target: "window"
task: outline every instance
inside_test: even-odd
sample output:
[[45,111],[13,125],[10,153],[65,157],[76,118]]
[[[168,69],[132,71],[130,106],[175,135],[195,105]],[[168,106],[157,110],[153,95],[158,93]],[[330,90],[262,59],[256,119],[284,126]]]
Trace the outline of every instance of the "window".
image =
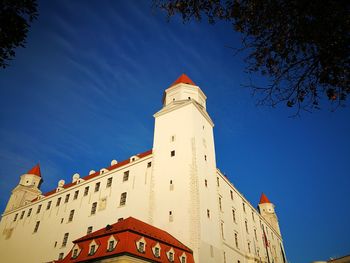
[[66,204],[69,200],[70,194],[67,194],[65,198],[65,202]]
[[84,192],[84,196],[87,196],[89,191],[89,186],[87,186],[86,188],[85,186]]
[[38,231],[40,223],[40,221],[37,221],[33,232],[36,233]]
[[93,228],[94,227],[90,226],[87,228],[87,234],[90,234],[92,232]]
[[237,233],[233,234],[235,235],[235,243],[237,249],[238,247],[238,234]]
[[205,179],[205,187],[209,186],[208,185],[207,179]]
[[54,246],[55,248],[57,245],[57,241],[55,241]]
[[224,240],[224,224],[225,223],[221,222],[221,231],[222,237]]
[[122,221],[123,219],[123,217],[119,218],[118,217],[118,222]]
[[254,214],[253,210],[252,212],[252,217],[253,221],[255,221]]
[[79,194],[79,190],[78,190],[76,191],[75,191],[73,199],[76,200],[77,199]]
[[32,209],[31,207],[28,211],[27,217],[29,217],[31,215]]
[[170,157],[174,157],[175,155],[175,150],[172,150],[170,155],[172,156]]
[[223,198],[219,197],[219,206],[221,212],[222,210],[222,199]]
[[245,221],[245,225],[246,233],[250,233],[248,231],[248,225],[247,221]]
[[40,204],[37,209],[37,213],[36,211],[37,214],[40,213],[42,205]]
[[120,206],[124,206],[126,203],[127,193],[125,192],[121,194],[120,201]]
[[233,199],[233,192],[234,191],[230,190],[230,195],[232,201]]
[[14,220],[13,221],[15,222],[17,220],[18,214],[19,213],[15,214]]
[[129,177],[129,171],[125,171],[123,177],[123,182],[128,181]]
[[114,178],[111,177],[107,179],[107,183],[106,188],[107,188],[111,187],[112,183],[112,179]]
[[169,261],[173,262],[174,260],[174,256],[173,252],[169,252],[168,256],[169,254]]
[[97,182],[95,185],[95,192],[98,192],[100,188],[100,182]]
[[206,162],[207,160],[207,155],[204,155],[204,158]]
[[169,211],[169,222],[172,222],[173,220],[173,215],[172,211]]
[[22,211],[20,216],[20,220],[23,219],[25,212],[26,211]]
[[91,211],[91,215],[94,215],[96,212],[97,202],[94,202],[92,205]]
[[242,203],[243,207],[243,211],[246,212],[245,207],[245,203]]
[[257,233],[255,228],[254,230],[254,234],[256,241],[257,239]]
[[155,257],[159,257],[160,255],[160,251],[159,247],[155,247],[154,249],[154,253]]
[[175,135],[172,135],[171,138],[171,142],[174,142],[175,140]]
[[93,255],[95,252],[96,246],[95,245],[91,245],[89,253],[89,255]]
[[250,242],[247,243],[248,248],[248,252],[251,253]]
[[56,206],[59,206],[61,201],[61,197],[57,199]]
[[49,210],[51,206],[52,201],[49,201],[47,204],[47,205],[46,209]]
[[220,186],[219,178],[217,176],[217,186]]
[[235,211],[233,208],[232,213],[232,218],[234,223],[236,223],[236,218]]
[[144,253],[144,243],[143,242],[139,242],[138,248],[139,252]]
[[181,263],[186,263],[186,259],[183,255],[181,258]]
[[152,166],[152,162],[148,162],[147,164],[147,168],[150,168]]
[[210,218],[210,211],[211,210],[207,209],[207,217]]
[[110,240],[108,246],[108,251],[112,251],[114,248],[114,240]]
[[73,259],[77,258],[78,254],[78,249],[74,249],[72,254],[72,258],[75,258]]
[[64,253],[60,253],[58,257],[58,261],[59,260],[63,259],[64,255]]
[[68,239],[69,233],[65,233],[64,236],[62,244],[62,247],[65,247],[67,243]]
[[71,222],[73,219],[75,210],[71,210],[70,213],[69,217],[68,222]]
[[170,191],[173,191],[174,189],[173,181],[171,179],[170,181]]

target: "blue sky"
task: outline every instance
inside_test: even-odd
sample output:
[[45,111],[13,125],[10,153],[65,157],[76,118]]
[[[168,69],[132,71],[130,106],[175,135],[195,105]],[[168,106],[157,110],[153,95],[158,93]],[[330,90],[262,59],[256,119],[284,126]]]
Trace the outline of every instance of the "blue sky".
[[[26,48],[17,50],[16,58],[7,69],[0,69],[0,193],[0,208],[2,212],[12,189],[18,184],[19,176],[40,161],[44,183],[41,188],[44,192],[55,188],[59,179],[71,180],[71,176],[77,172],[84,176],[91,169],[97,170],[108,165],[112,159],[123,160],[130,156],[152,148],[154,121],[152,115],[161,108],[162,93],[180,74],[185,73],[207,94],[207,109],[215,124],[215,136],[217,165],[249,200],[255,206],[258,202],[261,192],[265,192],[269,199],[275,203],[284,240],[287,256],[290,262],[307,262],[348,254],[350,250],[349,202],[350,176],[350,111],[348,107],[331,114],[329,105],[324,105],[321,111],[310,114],[305,112],[300,118],[288,118],[293,112],[283,106],[274,109],[256,106],[250,90],[240,86],[248,83],[248,76],[244,72],[243,54],[234,57],[229,47],[240,47],[240,36],[233,32],[229,24],[219,23],[213,26],[204,22],[183,24],[179,18],[174,18],[168,24],[164,13],[152,9],[150,1],[40,1],[39,6],[40,17],[31,27]],[[257,83],[265,83],[257,77]]]

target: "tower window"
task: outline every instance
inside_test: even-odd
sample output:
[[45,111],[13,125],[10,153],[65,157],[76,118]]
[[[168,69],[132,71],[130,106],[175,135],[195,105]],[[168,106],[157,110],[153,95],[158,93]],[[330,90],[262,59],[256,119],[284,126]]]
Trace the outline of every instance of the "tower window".
[[208,186],[207,179],[205,179],[205,187],[207,187]]
[[174,187],[173,182],[174,181],[170,180],[170,191],[173,191]]
[[152,166],[152,162],[148,162],[147,164],[147,168],[150,168]]
[[94,202],[92,205],[91,211],[91,215],[94,215],[96,213],[97,203],[98,202]]
[[170,155],[172,156],[170,157],[174,157],[175,155],[175,150],[172,150]]
[[31,207],[28,211],[27,217],[29,217],[31,215],[32,209]]
[[97,182],[95,185],[95,192],[98,192],[100,188],[100,182]]
[[240,247],[238,245],[238,234],[236,233],[234,234],[235,238],[235,242],[236,248]]
[[59,197],[56,202],[56,206],[59,206],[61,201],[61,197]]
[[206,162],[207,160],[207,155],[204,155],[204,158]]
[[174,142],[175,140],[175,135],[172,135],[171,138],[171,142]]
[[125,192],[121,194],[120,201],[120,206],[124,206],[126,203],[127,193]]
[[169,211],[169,222],[172,222],[173,220],[173,215],[172,211]]
[[33,232],[36,233],[38,231],[40,223],[40,221],[37,221]]
[[19,213],[15,214],[14,220],[13,221],[15,222],[17,220],[18,214]]
[[111,187],[112,183],[112,179],[114,178],[111,177],[107,179],[107,183],[106,188],[107,188]]
[[89,191],[89,186],[87,186],[86,188],[85,186],[84,192],[84,196],[87,196]]
[[231,189],[230,192],[231,200],[233,200],[233,191]]
[[65,202],[66,204],[69,200],[70,194],[67,194],[65,198]]
[[210,218],[210,211],[211,210],[207,209],[207,217]]
[[67,243],[69,235],[69,233],[65,233],[64,236],[62,244],[62,247],[65,247]]
[[71,210],[70,213],[69,217],[68,222],[71,222],[73,219],[75,210]]
[[21,213],[20,220],[23,219],[25,212],[26,211],[22,211]]
[[51,206],[52,201],[49,201],[47,204],[47,205],[46,209],[49,210]]
[[129,171],[125,171],[123,177],[123,182],[128,181],[129,177]]
[[37,209],[37,213],[36,211],[37,214],[40,213],[42,205],[40,204]]
[[77,199],[79,194],[79,190],[78,190],[76,191],[75,191],[73,199],[76,200]]

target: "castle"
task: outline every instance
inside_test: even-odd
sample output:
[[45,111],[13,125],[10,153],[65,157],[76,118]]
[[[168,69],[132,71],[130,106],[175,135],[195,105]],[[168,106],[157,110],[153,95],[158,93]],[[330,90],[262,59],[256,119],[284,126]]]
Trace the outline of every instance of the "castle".
[[[214,125],[206,109],[206,95],[190,78],[183,74],[164,92],[162,109],[154,114],[155,121],[153,146],[152,150],[132,156],[126,160],[119,162],[113,160],[110,166],[90,173],[82,178],[79,174],[74,174],[70,183],[59,181],[56,188],[46,194],[40,191],[42,177],[39,164],[21,176],[19,183],[13,190],[0,222],[0,261],[8,263],[26,262],[30,263],[47,262],[64,258],[72,248],[72,241],[129,217],[135,218],[150,225],[166,231],[193,251],[194,262],[207,263],[241,263],[252,262],[285,263],[286,259],[278,221],[273,205],[263,193],[257,211],[216,166],[213,130]],[[174,262],[168,258],[161,262]]]

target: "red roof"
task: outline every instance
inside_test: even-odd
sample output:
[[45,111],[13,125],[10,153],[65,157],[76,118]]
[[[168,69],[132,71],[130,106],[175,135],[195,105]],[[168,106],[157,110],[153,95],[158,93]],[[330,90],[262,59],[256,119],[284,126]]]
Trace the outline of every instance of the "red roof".
[[38,164],[35,166],[27,172],[27,174],[31,174],[36,175],[41,177],[40,165]]
[[196,85],[186,74],[182,74],[170,87],[171,87],[177,84],[182,83],[188,84],[191,85]]
[[[73,249],[68,253],[64,259],[58,262],[62,263],[71,262],[86,262],[92,260],[100,260],[104,258],[108,258],[117,257],[123,255],[128,255],[136,258],[143,259],[148,262],[168,262],[166,252],[172,249],[174,252],[174,263],[180,263],[180,257],[185,254],[188,263],[194,263],[192,250],[187,247],[167,232],[134,218],[130,217],[120,221],[73,241],[75,243],[74,248],[79,247],[80,251],[76,258],[72,258],[73,253]],[[145,243],[144,252],[140,252],[137,247],[136,242],[143,238]],[[89,255],[89,246],[93,241],[98,245],[97,249],[93,255]],[[117,242],[113,250],[108,250],[108,241],[112,236]],[[160,256],[156,257],[151,249],[158,243],[160,247]]]
[[260,204],[267,203],[271,203],[267,197],[264,193],[261,194],[260,203],[259,201]]
[[[116,164],[108,167],[106,169],[110,171],[116,169],[129,163],[130,163],[130,159],[127,159]],[[96,172],[88,175],[82,178],[85,181],[93,178],[99,175],[100,175],[100,171],[98,171]],[[137,157],[142,158],[152,154],[152,150],[149,150],[147,151],[136,155]],[[63,186],[64,189],[66,189],[74,185],[76,185],[76,181],[75,183],[71,182],[64,185]],[[55,189],[43,194],[46,197],[56,193],[56,189]],[[38,200],[38,198],[36,198],[31,201],[33,202]]]

